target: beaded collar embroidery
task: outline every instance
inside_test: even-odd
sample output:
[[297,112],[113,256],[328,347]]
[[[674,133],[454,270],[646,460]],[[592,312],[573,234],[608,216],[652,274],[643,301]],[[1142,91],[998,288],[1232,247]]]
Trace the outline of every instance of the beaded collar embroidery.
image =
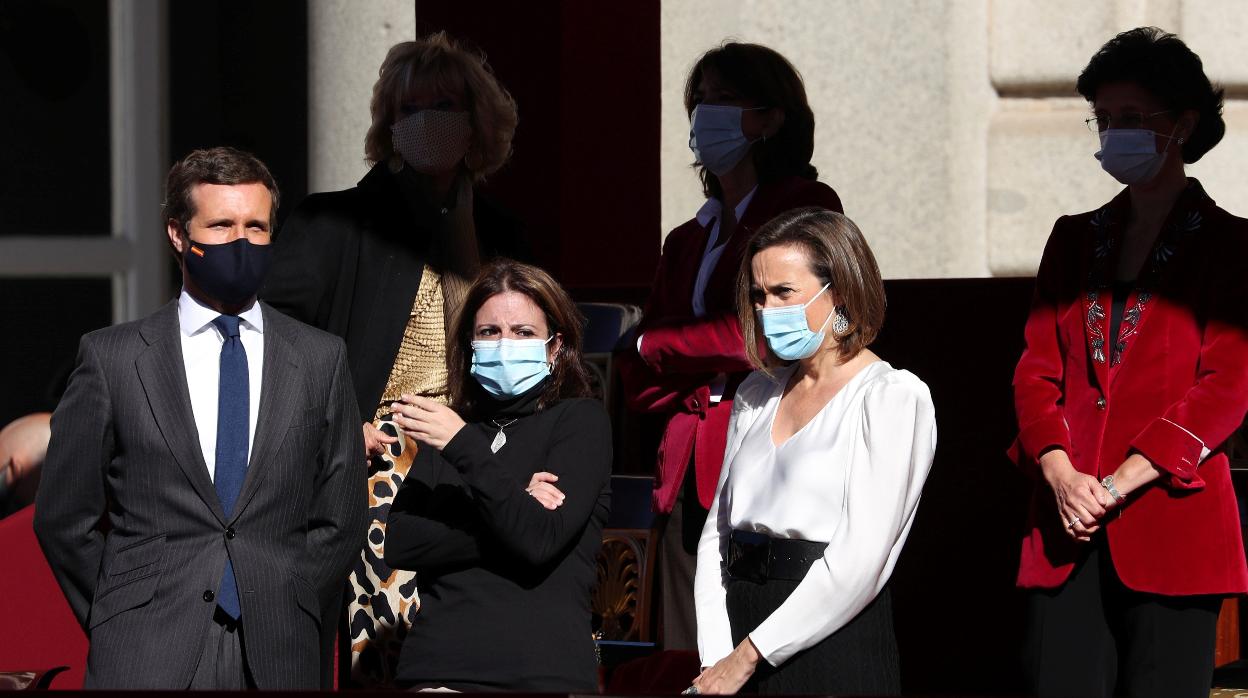
[[[1136,334],[1140,320],[1155,291],[1163,270],[1184,240],[1202,226],[1200,207],[1210,199],[1196,180],[1191,180],[1163,227],[1133,288],[1134,302],[1124,313],[1119,331],[1112,348],[1110,366],[1118,366],[1130,341]],[[1112,201],[1092,215],[1090,222],[1092,230],[1092,258],[1087,281],[1085,321],[1093,362],[1106,363],[1105,340],[1102,324],[1107,315],[1101,297],[1111,293],[1112,265],[1121,234],[1116,203]]]

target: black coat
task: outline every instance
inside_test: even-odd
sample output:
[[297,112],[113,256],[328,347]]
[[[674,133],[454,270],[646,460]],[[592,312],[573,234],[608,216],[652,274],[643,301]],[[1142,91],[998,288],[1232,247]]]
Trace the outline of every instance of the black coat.
[[[426,262],[432,257],[431,244],[442,212],[433,206],[412,206],[404,198],[395,177],[383,164],[376,165],[353,189],[310,195],[295,209],[276,238],[273,264],[260,297],[281,312],[344,338],[362,422],[370,421],[379,403],[395,359]],[[474,220],[482,261],[501,256],[524,260],[529,256],[517,220],[479,195],[474,197]]]

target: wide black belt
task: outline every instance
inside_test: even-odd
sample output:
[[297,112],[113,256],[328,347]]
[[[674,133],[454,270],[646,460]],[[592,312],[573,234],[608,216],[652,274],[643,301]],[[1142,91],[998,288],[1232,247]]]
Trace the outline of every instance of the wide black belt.
[[775,538],[756,532],[733,530],[730,536],[726,562],[726,571],[731,578],[761,583],[770,579],[796,581],[803,579],[813,562],[821,558],[828,544],[800,539]]

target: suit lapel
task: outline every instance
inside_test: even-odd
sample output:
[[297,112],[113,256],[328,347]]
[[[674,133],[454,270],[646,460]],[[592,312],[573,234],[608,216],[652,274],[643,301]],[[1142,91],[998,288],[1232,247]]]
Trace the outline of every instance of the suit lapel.
[[179,334],[177,304],[175,300],[147,318],[140,327],[140,334],[148,345],[136,360],[136,368],[155,422],[174,458],[193,488],[219,521],[224,523],[225,519],[215,488],[208,474],[207,466],[199,447],[200,441],[190,400]]
[[294,346],[289,338],[282,332],[280,318],[275,322],[276,313],[266,305],[261,305],[265,321],[264,344],[264,358],[258,418],[246,476],[231,518],[238,518],[258,489],[267,473],[274,452],[281,444],[290,424],[296,405],[298,377]]

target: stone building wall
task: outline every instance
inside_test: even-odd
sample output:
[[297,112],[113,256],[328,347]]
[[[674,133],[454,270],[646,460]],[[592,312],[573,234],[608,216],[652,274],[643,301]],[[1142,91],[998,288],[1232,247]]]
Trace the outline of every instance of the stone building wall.
[[1100,4],[1076,0],[901,0],[885,3],[861,0],[670,0],[662,4],[662,225],[665,232],[690,217],[702,201],[687,146],[688,122],[681,101],[684,78],[699,53],[729,37],[769,45],[787,56],[801,71],[817,118],[815,160],[822,179],[840,192],[847,212],[867,234],[887,278],[1032,275],[1053,222],[1059,215],[1093,209],[1120,189],[1091,156],[1099,144],[1082,122],[1090,110],[1074,90],[1075,78],[1097,48],[1119,31],[1149,24],[1177,33],[1202,57],[1209,77],[1227,87],[1227,137],[1190,170],[1225,209],[1248,216],[1248,99],[1248,7],[1234,0],[1114,0]]

